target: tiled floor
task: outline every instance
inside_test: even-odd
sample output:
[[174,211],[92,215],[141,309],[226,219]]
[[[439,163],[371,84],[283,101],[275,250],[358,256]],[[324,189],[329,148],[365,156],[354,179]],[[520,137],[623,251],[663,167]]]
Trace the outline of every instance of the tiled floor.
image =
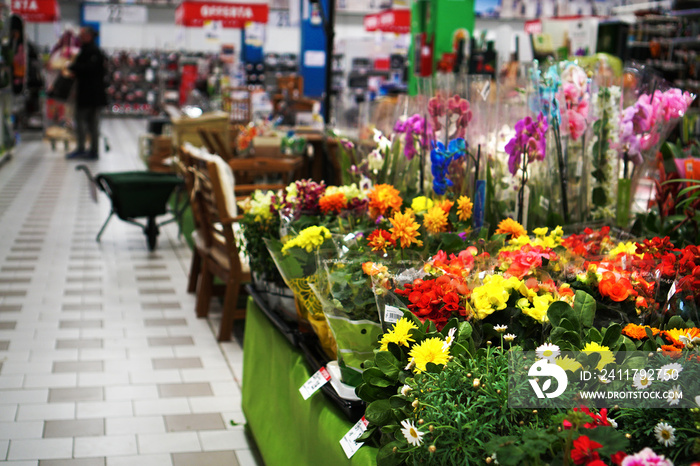
[[[52,152],[47,142],[25,140],[17,147],[13,158],[0,168],[0,463],[11,465],[60,466],[116,466],[261,465],[246,437],[241,404],[242,349],[238,341],[217,345],[212,328],[218,324],[194,317],[194,297],[185,293],[190,252],[173,224],[162,228],[156,251],[149,254],[143,231],[114,217],[98,244],[94,238],[110,208],[109,198],[99,191],[97,204],[91,198],[86,177],[74,169],[78,162],[65,160],[61,151]],[[112,150],[88,165],[95,172],[143,169],[137,153],[137,137],[146,132],[146,122],[137,119],[105,120],[101,130],[108,138]]]

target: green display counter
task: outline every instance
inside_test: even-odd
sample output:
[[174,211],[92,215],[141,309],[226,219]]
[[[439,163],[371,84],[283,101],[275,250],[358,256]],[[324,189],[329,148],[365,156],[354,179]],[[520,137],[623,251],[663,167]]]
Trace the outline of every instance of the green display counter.
[[288,342],[253,300],[251,297],[248,302],[244,338],[244,363],[242,389],[242,405],[249,429],[254,437],[266,466],[311,465],[375,465],[377,449],[366,445],[361,447],[351,459],[347,458],[339,442],[354,424],[320,391],[307,400],[302,399],[299,389],[312,375],[303,354]]

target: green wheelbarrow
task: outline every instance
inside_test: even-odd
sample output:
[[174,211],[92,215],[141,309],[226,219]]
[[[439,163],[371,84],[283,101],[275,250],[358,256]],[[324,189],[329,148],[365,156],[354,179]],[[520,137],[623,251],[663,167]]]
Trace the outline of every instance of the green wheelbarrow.
[[[171,218],[161,222],[156,222],[156,217],[169,213],[168,201],[175,190],[183,192],[184,181],[176,175],[144,171],[136,171],[105,173],[101,173],[93,177],[87,166],[81,164],[75,168],[85,172],[90,183],[93,200],[97,201],[97,189],[107,194],[111,201],[111,210],[96,237],[96,242],[100,241],[101,236],[112,217],[116,214],[121,220],[140,227],[146,236],[148,248],[151,252],[155,249],[159,232],[159,227],[179,219],[187,206],[187,200],[178,209],[179,197]],[[146,218],[145,223],[137,221],[138,218]]]

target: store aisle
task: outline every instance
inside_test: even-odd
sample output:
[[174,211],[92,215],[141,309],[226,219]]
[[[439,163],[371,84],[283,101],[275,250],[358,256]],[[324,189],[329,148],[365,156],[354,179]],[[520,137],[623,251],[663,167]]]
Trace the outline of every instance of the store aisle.
[[[65,466],[257,465],[245,435],[239,384],[242,376],[242,351],[239,341],[218,345],[209,323],[194,316],[194,297],[185,293],[190,252],[173,224],[161,229],[156,251],[149,254],[143,231],[114,217],[98,244],[94,238],[110,208],[109,198],[99,191],[97,204],[91,199],[85,175],[73,169],[81,162],[64,160],[62,151],[52,152],[47,142],[23,140],[11,161],[0,168],[0,463],[16,465]],[[137,154],[137,138],[147,130],[144,120],[116,119],[103,121],[102,129],[112,149],[97,161],[88,163],[94,173],[144,168]]]

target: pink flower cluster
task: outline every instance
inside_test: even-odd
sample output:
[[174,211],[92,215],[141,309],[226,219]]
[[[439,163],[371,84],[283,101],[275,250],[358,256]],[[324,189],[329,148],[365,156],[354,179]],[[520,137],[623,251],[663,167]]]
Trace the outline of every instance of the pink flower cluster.
[[564,70],[561,75],[561,94],[563,97],[569,133],[574,141],[578,139],[585,131],[587,126],[586,121],[588,117],[590,99],[588,77],[585,71],[578,65],[571,63]]
[[626,152],[630,160],[637,164],[643,163],[642,152],[652,150],[659,142],[662,134],[674,124],[675,120],[682,117],[694,99],[694,95],[676,88],[663,91],[655,91],[653,95],[641,94],[635,104],[624,109],[621,115],[620,128],[620,138],[621,156]]
[[447,125],[449,126],[450,122],[454,122],[456,130],[455,135],[451,135],[451,138],[465,138],[466,129],[473,116],[469,102],[457,95],[455,95],[446,101],[440,95],[430,98],[428,105],[428,112],[431,118],[431,123],[434,131],[440,131],[443,127],[442,120],[447,116]]
[[394,127],[394,132],[400,134],[404,134],[404,154],[407,159],[411,161],[417,153],[416,142],[417,140],[421,146],[427,146],[426,135],[429,130],[426,126],[427,124],[426,120],[418,114],[414,114],[406,119],[401,119],[397,121]]

